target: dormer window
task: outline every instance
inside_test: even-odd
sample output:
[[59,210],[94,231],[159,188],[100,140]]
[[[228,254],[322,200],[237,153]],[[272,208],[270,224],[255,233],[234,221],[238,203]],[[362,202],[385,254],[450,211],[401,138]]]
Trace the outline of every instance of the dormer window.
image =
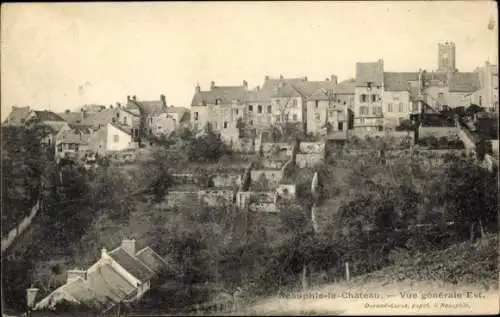
[[262,113],[262,106],[260,105],[258,105],[257,110],[258,113]]
[[253,112],[253,105],[249,105],[248,107],[248,111],[251,112]]

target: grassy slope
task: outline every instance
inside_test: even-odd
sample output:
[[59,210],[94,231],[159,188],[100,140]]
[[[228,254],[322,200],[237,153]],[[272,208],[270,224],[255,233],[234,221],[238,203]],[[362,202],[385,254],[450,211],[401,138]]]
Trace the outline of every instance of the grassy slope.
[[[380,292],[398,294],[395,300],[400,302],[399,291],[413,289],[421,292],[428,291],[469,291],[480,290],[488,294],[484,302],[477,301],[477,305],[473,309],[483,309],[487,312],[495,311],[498,307],[498,236],[489,235],[474,243],[466,242],[453,245],[444,250],[431,252],[400,262],[396,265],[365,275],[352,278],[350,283],[340,283],[323,285],[312,288],[308,291],[322,293],[330,293],[348,291]],[[316,314],[320,313],[331,314],[374,313],[374,311],[363,311],[363,303],[352,300],[348,302],[344,299],[287,299],[269,298],[261,301],[246,310],[260,315],[279,314]],[[391,302],[386,300],[379,303]],[[404,313],[409,313],[408,309]]]

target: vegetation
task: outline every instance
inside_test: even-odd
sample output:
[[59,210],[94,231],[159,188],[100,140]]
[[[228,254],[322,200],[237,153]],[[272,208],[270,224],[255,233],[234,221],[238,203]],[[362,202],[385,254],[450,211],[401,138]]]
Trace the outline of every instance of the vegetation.
[[[381,269],[394,263],[395,254],[406,254],[410,259],[446,248],[455,243],[461,243],[497,233],[497,176],[482,169],[464,158],[449,157],[449,167],[426,170],[419,168],[420,162],[408,157],[388,164],[383,159],[383,139],[374,153],[359,154],[355,160],[338,158],[349,171],[345,178],[346,186],[342,187],[337,178],[340,168],[329,164],[301,170],[295,176],[299,200],[293,203],[283,202],[280,215],[243,213],[229,206],[164,208],[161,203],[173,183],[171,175],[177,167],[186,164],[202,164],[219,160],[230,153],[216,134],[209,127],[198,137],[188,130],[176,132],[175,143],[156,148],[150,161],[132,170],[119,169],[111,165],[89,171],[70,161],[37,167],[38,174],[47,179],[43,212],[34,225],[31,242],[19,246],[16,250],[22,260],[12,260],[2,264],[7,305],[24,308],[25,289],[32,283],[36,263],[66,257],[66,266],[84,266],[92,263],[98,256],[98,249],[104,245],[116,246],[123,237],[134,237],[142,244],[150,245],[166,257],[169,263],[168,282],[152,294],[150,305],[181,308],[209,298],[209,293],[224,291],[231,292],[239,285],[256,296],[274,294],[280,290],[307,286],[317,274],[331,278],[341,277],[344,263],[350,262],[353,276]],[[338,208],[324,209],[317,215],[321,220],[316,229],[312,224],[311,206],[313,202],[311,182],[313,173],[318,171],[320,201],[338,200]],[[49,280],[64,271],[63,267],[55,267],[41,279]],[[25,151],[22,155],[34,165],[37,152]],[[26,143],[13,142],[13,147],[24,147]],[[447,254],[437,260],[446,265]],[[483,270],[491,270],[491,260]],[[453,279],[450,273],[441,278]],[[264,178],[259,185],[266,186]]]

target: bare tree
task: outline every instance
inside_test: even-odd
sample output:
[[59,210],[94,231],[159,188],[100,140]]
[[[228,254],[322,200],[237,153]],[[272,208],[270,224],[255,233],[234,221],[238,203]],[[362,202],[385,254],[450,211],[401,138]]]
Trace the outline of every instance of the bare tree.
[[280,139],[284,139],[287,134],[289,134],[290,124],[291,123],[296,121],[290,120],[290,116],[293,109],[297,107],[298,109],[298,104],[294,104],[294,98],[290,97],[280,97],[276,105],[277,108],[275,112],[275,116],[277,116],[279,120],[274,120],[273,126],[279,131],[280,135]]

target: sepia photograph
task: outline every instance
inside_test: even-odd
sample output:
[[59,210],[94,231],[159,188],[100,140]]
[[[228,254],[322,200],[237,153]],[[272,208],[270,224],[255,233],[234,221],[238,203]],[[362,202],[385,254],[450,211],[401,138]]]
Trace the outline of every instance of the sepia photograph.
[[264,1],[8,3],[1,4],[1,317],[42,316],[79,317],[349,315],[464,315],[500,313],[498,165],[499,147],[498,9],[496,1]]

